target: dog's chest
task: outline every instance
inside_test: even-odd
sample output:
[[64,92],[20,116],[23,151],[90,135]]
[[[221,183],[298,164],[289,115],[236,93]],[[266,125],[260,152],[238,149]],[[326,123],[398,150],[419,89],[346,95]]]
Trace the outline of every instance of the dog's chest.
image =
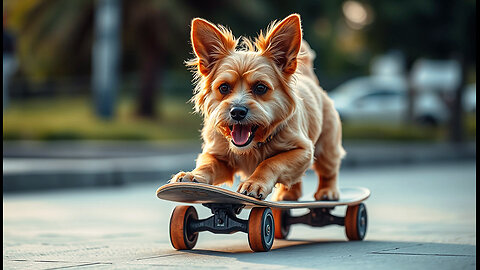
[[257,158],[251,155],[233,155],[230,159],[230,165],[234,170],[235,172],[239,173],[243,176],[247,177],[251,175],[255,170],[260,162],[257,159]]
[[240,174],[243,177],[247,177],[253,174],[253,173],[262,161],[266,160],[266,154],[262,151],[257,150],[248,154],[240,155],[234,154],[232,153],[229,157],[229,161],[230,159],[229,165],[233,168],[235,172]]

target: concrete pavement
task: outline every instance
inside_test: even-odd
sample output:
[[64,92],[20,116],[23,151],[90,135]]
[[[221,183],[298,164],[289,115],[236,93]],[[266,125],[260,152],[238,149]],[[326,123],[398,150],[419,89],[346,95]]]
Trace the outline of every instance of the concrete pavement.
[[[3,266],[7,269],[58,269],[69,268],[130,269],[161,268],[206,269],[218,268],[239,269],[246,268],[271,269],[476,269],[476,180],[476,170],[474,161],[420,164],[414,165],[356,168],[342,169],[340,186],[363,186],[371,189],[372,195],[366,202],[369,219],[366,239],[361,242],[347,242],[342,227],[311,228],[303,225],[295,225],[288,240],[276,240],[272,251],[268,253],[250,253],[246,234],[216,235],[207,232],[201,233],[196,248],[191,251],[176,251],[170,246],[168,232],[169,216],[175,204],[155,198],[155,190],[163,181],[149,182],[138,185],[30,193],[4,194],[3,205],[4,214],[3,218]],[[315,175],[310,171],[304,178],[304,198],[311,198],[316,185]],[[209,210],[196,206],[200,217],[209,216]],[[345,208],[337,208],[335,213],[343,215]],[[243,211],[241,218],[248,218],[248,211]]]

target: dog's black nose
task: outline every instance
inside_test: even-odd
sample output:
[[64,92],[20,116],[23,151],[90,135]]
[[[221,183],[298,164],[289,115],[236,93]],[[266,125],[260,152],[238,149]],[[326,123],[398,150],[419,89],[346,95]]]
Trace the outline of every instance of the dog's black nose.
[[234,106],[236,107],[232,107],[231,111],[230,109],[230,114],[232,118],[233,119],[237,121],[243,120],[246,117],[248,110],[246,107],[240,106]]

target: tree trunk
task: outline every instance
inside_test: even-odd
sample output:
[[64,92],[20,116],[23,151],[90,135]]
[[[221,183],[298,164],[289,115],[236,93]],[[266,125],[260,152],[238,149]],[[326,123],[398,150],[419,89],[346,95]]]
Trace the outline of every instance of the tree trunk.
[[155,92],[158,62],[157,54],[155,50],[147,49],[143,51],[141,70],[141,81],[140,90],[138,98],[137,109],[137,114],[142,117],[149,118],[155,118],[158,116],[156,110],[156,102],[157,97]]
[[412,80],[412,76],[408,76],[408,83],[407,102],[406,122],[409,125],[413,125],[415,122],[414,116],[415,100],[415,96],[416,90],[413,84]]
[[454,95],[451,106],[450,105],[451,110],[450,125],[449,123],[450,128],[449,132],[450,137],[450,141],[455,143],[462,142],[464,138],[464,134],[463,130],[464,126],[463,119],[463,106],[462,102],[464,87],[465,89],[466,73],[466,65],[463,57],[457,57],[460,64],[461,70],[460,82],[457,88],[454,93]]

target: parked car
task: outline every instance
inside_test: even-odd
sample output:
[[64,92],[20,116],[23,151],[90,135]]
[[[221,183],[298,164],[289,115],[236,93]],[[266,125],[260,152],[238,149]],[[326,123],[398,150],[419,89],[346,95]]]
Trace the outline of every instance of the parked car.
[[[400,125],[404,124],[407,118],[408,106],[408,84],[405,78],[398,76],[369,76],[356,78],[346,82],[330,92],[329,96],[334,100],[335,106],[343,122],[373,123],[378,123],[396,125]],[[435,126],[448,120],[448,109],[446,105],[436,93],[427,91],[418,91],[414,103],[414,119],[418,122],[425,125]]]
[[463,101],[462,99],[463,104],[463,108],[465,112],[471,113],[475,113],[476,111],[476,83],[471,84],[467,85],[463,93]]

